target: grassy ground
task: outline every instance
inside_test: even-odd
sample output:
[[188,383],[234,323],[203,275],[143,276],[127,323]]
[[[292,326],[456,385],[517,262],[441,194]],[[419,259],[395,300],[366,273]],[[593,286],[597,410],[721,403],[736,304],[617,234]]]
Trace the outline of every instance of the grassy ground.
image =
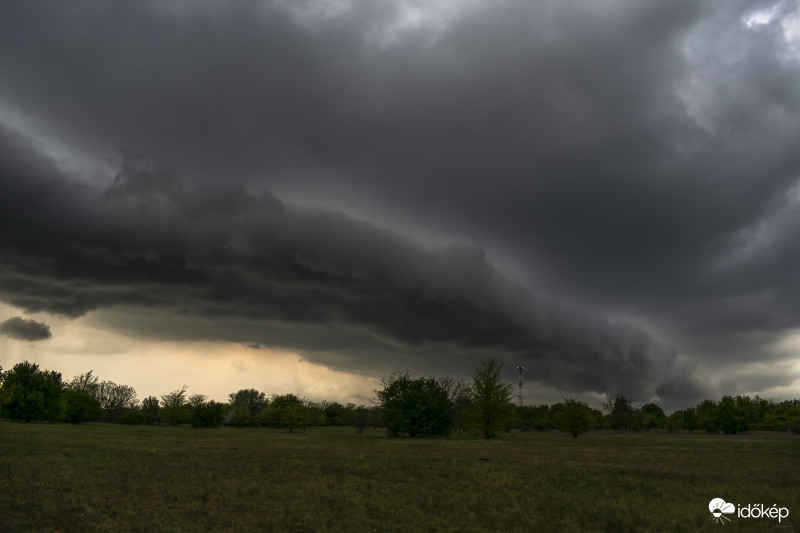
[[0,531],[314,531],[533,531],[716,531],[723,527],[714,523],[707,505],[716,496],[738,505],[756,503],[789,508],[790,516],[779,525],[776,519],[731,519],[724,531],[800,531],[800,437],[761,433],[730,437],[712,435],[588,433],[575,440],[555,433],[510,433],[492,441],[472,437],[420,440],[385,438],[382,432],[368,430],[361,436],[349,428],[310,428],[306,434],[264,429],[223,428],[199,431],[188,427],[134,427],[114,425],[18,424],[0,422]]

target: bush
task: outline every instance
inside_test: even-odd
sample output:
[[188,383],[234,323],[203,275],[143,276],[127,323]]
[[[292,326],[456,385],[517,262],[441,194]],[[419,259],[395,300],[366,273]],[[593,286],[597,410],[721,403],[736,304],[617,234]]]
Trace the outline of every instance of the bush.
[[39,369],[38,365],[26,361],[15,365],[12,369],[5,373],[0,392],[0,408],[3,415],[14,421],[30,422],[35,421],[56,421],[61,418],[63,405],[62,400],[62,385],[61,374],[53,371],[44,371]]
[[253,389],[243,389],[229,395],[230,403],[232,407],[228,412],[224,420],[225,425],[241,426],[257,426],[261,424],[262,414],[267,407],[269,403],[264,393]]
[[102,414],[101,406],[99,401],[86,391],[80,390],[67,390],[63,392],[62,398],[64,405],[64,420],[70,423],[77,424],[91,421],[98,420]]
[[372,413],[369,408],[363,405],[360,405],[352,409],[352,410],[348,420],[349,425],[354,426],[359,434],[363,433],[364,429],[369,425],[372,418]]
[[136,408],[125,410],[118,419],[119,424],[134,425],[142,425],[147,423],[147,419],[145,415],[141,409]]
[[585,432],[590,428],[590,422],[591,412],[587,404],[572,398],[568,398],[561,404],[562,408],[557,410],[557,414],[553,417],[557,428],[561,431],[571,434],[573,438],[577,438],[578,434]]
[[192,406],[191,411],[191,415],[189,421],[193,427],[203,428],[216,427],[221,426],[224,418],[224,405],[214,401],[207,402]]
[[613,399],[609,397],[603,403],[603,408],[611,425],[611,427],[619,431],[632,429],[635,411],[634,402],[623,394],[617,393]]
[[325,405],[324,404],[323,411],[324,420],[326,425],[339,426],[344,425],[349,411],[341,404],[337,402],[332,402]]
[[376,392],[380,403],[382,417],[390,436],[410,435],[410,437],[423,436],[446,435],[453,426],[454,422],[453,409],[446,392],[434,378],[411,379],[407,373],[400,372],[383,379],[384,389]]
[[291,393],[284,395],[273,395],[267,408],[262,411],[262,422],[272,427],[288,428],[290,432],[298,428],[305,428],[309,421],[309,410],[306,405],[306,400],[301,399]]
[[662,428],[666,426],[667,418],[662,408],[654,403],[648,403],[643,405],[640,410],[642,415],[641,426],[646,429],[655,428]]

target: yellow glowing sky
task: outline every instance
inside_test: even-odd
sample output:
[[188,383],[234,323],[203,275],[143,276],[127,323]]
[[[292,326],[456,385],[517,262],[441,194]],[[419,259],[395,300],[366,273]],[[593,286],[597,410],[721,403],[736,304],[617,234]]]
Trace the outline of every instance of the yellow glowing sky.
[[378,379],[333,370],[307,362],[298,353],[264,348],[257,350],[240,344],[223,342],[185,342],[140,340],[96,327],[90,316],[71,320],[47,314],[30,314],[0,303],[0,318],[19,316],[48,324],[53,335],[49,340],[33,342],[22,341],[0,336],[0,365],[6,370],[25,360],[39,364],[40,368],[60,372],[64,381],[90,370],[100,379],[133,386],[140,401],[149,395],[158,397],[187,385],[187,394],[205,394],[211,399],[226,402],[230,393],[245,388],[254,388],[269,395],[291,393],[316,401],[324,400],[367,404],[378,384]]
[[[287,350],[266,348],[254,349],[243,344],[220,341],[173,341],[141,339],[111,330],[92,314],[76,319],[69,319],[45,313],[31,313],[0,303],[0,321],[17,316],[47,324],[53,336],[45,341],[30,342],[0,336],[0,365],[6,370],[25,360],[36,363],[43,369],[60,372],[64,381],[90,370],[100,379],[131,386],[136,390],[139,402],[149,395],[159,397],[186,385],[188,395],[203,394],[216,401],[227,402],[229,393],[251,388],[259,390],[267,395],[292,393],[313,401],[327,400],[369,405],[380,382],[380,376],[369,377],[335,370],[306,361],[300,354]],[[756,365],[749,362],[713,372],[715,381],[727,383],[745,371],[750,376],[775,374],[775,362]],[[524,394],[526,405],[553,404],[566,396],[564,392],[541,383],[527,383]],[[781,399],[796,397],[798,380],[763,390],[743,390],[738,393]],[[800,329],[795,334],[787,336],[776,348],[780,351],[795,353],[800,349]],[[788,375],[800,375],[800,361],[791,359],[779,364],[780,371]],[[585,393],[579,398],[598,408],[605,397],[599,393]],[[646,400],[659,402],[658,397]]]

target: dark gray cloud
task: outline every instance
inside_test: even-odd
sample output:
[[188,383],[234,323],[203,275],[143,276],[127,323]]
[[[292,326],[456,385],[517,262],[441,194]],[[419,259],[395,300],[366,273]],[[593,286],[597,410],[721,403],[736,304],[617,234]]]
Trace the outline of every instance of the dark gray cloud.
[[335,211],[292,205],[265,193],[252,194],[237,185],[193,184],[172,172],[127,160],[109,188],[99,190],[71,185],[54,166],[15,136],[7,133],[3,155],[8,171],[1,171],[4,193],[0,223],[16,230],[4,234],[0,299],[30,312],[46,312],[76,317],[95,311],[113,310],[104,320],[115,329],[156,338],[229,340],[254,346],[271,345],[298,350],[311,360],[339,369],[367,373],[387,372],[413,363],[415,371],[467,371],[488,353],[529,363],[532,374],[544,382],[585,391],[625,389],[639,396],[652,394],[666,374],[683,382],[691,379],[676,364],[676,353],[639,329],[539,300],[528,288],[503,276],[479,247],[463,244],[427,248],[408,238]]
[[31,320],[27,320],[20,317],[12,317],[0,323],[0,334],[17,340],[34,341],[46,340],[53,336],[48,325]]
[[[800,23],[796,2],[766,0],[637,2],[630,0],[466,3],[449,11],[420,2],[423,18],[409,17],[399,2],[308,2],[140,2],[129,4],[11,2],[0,8],[0,121],[41,143],[35,150],[7,131],[3,135],[4,222],[15,224],[3,241],[18,251],[4,260],[4,300],[22,308],[75,316],[99,309],[138,307],[171,316],[176,329],[184,316],[214,318],[232,332],[265,330],[349,368],[372,368],[375,352],[401,363],[419,358],[452,369],[463,354],[492,349],[529,362],[545,382],[570,390],[599,390],[634,383],[635,394],[688,395],[711,377],[692,374],[742,360],[777,361],[791,356],[773,347],[800,325],[797,182],[800,177]],[[149,169],[124,158],[118,179],[83,189],[63,170],[66,158],[119,162],[121,148],[159,162]],[[230,333],[237,342],[269,344],[272,339]]]

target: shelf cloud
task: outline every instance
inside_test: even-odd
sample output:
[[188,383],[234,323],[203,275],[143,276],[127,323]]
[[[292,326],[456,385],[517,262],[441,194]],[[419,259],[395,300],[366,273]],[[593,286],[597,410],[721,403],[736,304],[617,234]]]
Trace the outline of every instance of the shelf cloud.
[[107,5],[92,2],[46,3],[49,16],[41,17],[41,4],[14,3],[0,19],[0,301],[20,310],[72,318],[91,316],[109,329],[147,338],[206,339],[297,350],[307,360],[339,370],[375,376],[401,367],[420,373],[468,374],[478,360],[492,354],[530,369],[531,379],[569,395],[623,393],[680,407],[711,394],[772,394],[792,388],[800,377],[793,341],[800,323],[798,257],[800,153],[800,15],[795,1],[528,2],[505,0],[489,5],[468,1],[442,3],[341,1],[187,2],[176,0]]

